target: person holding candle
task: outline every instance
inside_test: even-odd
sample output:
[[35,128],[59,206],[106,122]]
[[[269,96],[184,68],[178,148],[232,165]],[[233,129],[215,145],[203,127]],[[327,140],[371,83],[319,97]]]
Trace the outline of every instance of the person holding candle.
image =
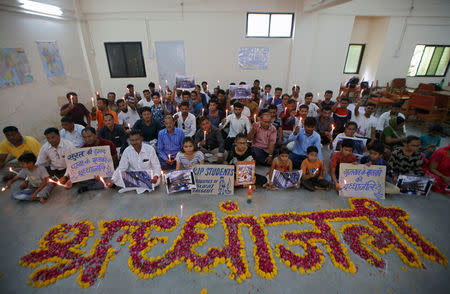
[[176,154],[176,169],[189,169],[196,165],[204,163],[204,155],[201,151],[197,151],[196,145],[194,141],[191,137],[183,138],[182,146],[181,150]]
[[90,114],[91,121],[97,121],[97,131],[101,131],[100,130],[104,125],[104,115],[106,114],[110,114],[112,115],[114,119],[114,123],[117,124],[119,123],[117,113],[112,110],[111,111],[108,107],[108,100],[105,98],[97,98],[97,107],[93,107],[91,111],[91,116]]
[[152,117],[159,122],[162,127],[164,124],[164,119],[166,115],[165,111],[165,107],[163,103],[161,103],[160,93],[156,92],[152,95],[153,106],[150,107],[152,113]]
[[337,101],[338,102],[333,105],[332,109],[333,113],[333,117],[335,124],[336,129],[334,130],[333,137],[334,137],[338,134],[344,132],[346,124],[351,120],[352,115],[352,111],[347,108],[349,104],[350,100],[345,97],[341,97],[343,98],[338,97]]
[[[290,98],[289,94],[286,93],[282,95],[281,100],[282,100],[281,104],[276,105],[277,107],[277,113],[281,118],[280,114],[288,107],[289,100],[290,102]],[[294,101],[294,106],[295,104],[295,99]]]
[[254,122],[248,135],[248,140],[252,141],[252,148],[254,157],[257,164],[266,165],[271,165],[273,159],[275,148],[275,144],[277,136],[277,131],[275,127],[271,124],[271,115],[268,113],[263,113],[259,122]]
[[301,97],[299,96],[300,88],[298,85],[294,85],[292,88],[292,93],[290,97],[290,98],[295,100],[296,103],[298,103],[302,104]]
[[[337,191],[341,190],[339,183],[339,168],[341,163],[350,163],[357,164],[357,160],[356,155],[352,153],[354,146],[354,141],[350,139],[344,139],[342,143],[340,151],[333,154],[331,160],[330,167],[331,171],[330,171],[333,182]],[[320,148],[319,151],[320,153]]]
[[185,101],[183,101],[180,106],[180,111],[178,112],[173,116],[176,122],[178,128],[182,129],[185,135],[185,137],[192,137],[195,135],[196,129],[196,121],[195,116],[191,113],[189,111],[189,103]]
[[320,107],[316,104],[312,102],[313,98],[313,94],[311,92],[307,92],[304,99],[305,101],[303,105],[309,106],[308,107],[308,117],[314,117],[314,118],[318,116],[319,108]]
[[152,95],[150,91],[146,89],[146,90],[143,91],[144,98],[133,104],[133,105],[137,106],[135,108],[141,109],[144,107],[152,107],[154,103],[152,99]]
[[117,99],[117,104],[120,111],[118,114],[118,118],[119,124],[120,125],[127,131],[125,132],[129,132],[132,125],[133,126],[136,122],[136,121],[140,119],[138,112],[127,104],[124,99],[119,99],[118,101]]
[[219,126],[220,130],[224,128],[229,124],[230,126],[227,138],[225,144],[225,149],[230,150],[235,137],[239,133],[244,133],[248,134],[251,128],[250,122],[248,118],[242,115],[244,105],[237,101],[234,105],[234,113],[229,115],[225,118],[224,118]]
[[202,90],[201,88],[201,93],[205,95],[205,103],[206,101],[205,105],[207,105],[212,97],[212,96],[208,88],[208,83],[205,81],[204,80],[201,84]]
[[317,121],[316,131],[318,132],[321,137],[321,141],[322,145],[326,145],[330,143],[332,140],[332,130],[334,122],[334,119],[331,117],[332,113],[330,106],[326,105],[321,109],[321,113]]
[[[286,140],[290,135],[294,129],[296,125],[296,117],[300,114],[298,113],[300,112],[296,111],[296,107],[295,100],[291,99],[288,99],[285,104],[285,108],[279,113],[279,117],[281,121],[282,124],[281,124],[283,132],[283,140]],[[288,94],[284,94],[283,99],[289,98]]]
[[268,99],[268,104],[272,104],[277,105],[282,103],[282,97],[281,99],[282,92],[282,88],[278,87],[276,87],[274,93],[274,97]]
[[225,156],[226,158],[225,145],[222,134],[218,128],[212,125],[207,117],[201,117],[200,120],[200,129],[196,132],[195,137],[195,144],[204,155],[205,159],[210,163],[223,163]]
[[171,94],[171,95],[176,103],[177,105],[181,104],[182,100],[182,96],[183,92],[181,89],[177,89],[175,84],[175,87],[174,85],[173,90]]
[[261,96],[262,104],[260,105],[260,109],[267,109],[267,108],[269,104],[269,99],[270,101],[274,98],[273,97],[270,92],[271,92],[271,88],[272,88],[270,84],[266,84],[264,88],[264,92]]
[[[83,104],[78,102],[78,97],[76,93],[74,92],[70,92],[66,94],[66,98],[68,99],[68,103],[63,105],[60,110],[60,115],[63,116],[70,115],[73,119],[76,124],[79,124],[85,127],[90,125],[90,120],[89,111]],[[85,123],[85,119],[86,117],[86,121]]]
[[174,97],[171,93],[166,95],[163,98],[162,104],[164,105],[164,111],[166,115],[174,115],[177,111],[178,104],[174,99]]
[[377,106],[373,103],[367,103],[364,113],[359,112],[359,107],[361,106],[362,100],[361,98],[357,98],[357,103],[352,114],[352,121],[356,122],[358,126],[356,133],[356,137],[363,138],[367,139],[367,146],[371,146],[375,143],[375,139],[377,122],[377,118],[373,114]]
[[45,167],[36,165],[36,156],[32,153],[23,153],[18,159],[19,163],[23,169],[6,184],[6,188],[10,188],[14,182],[20,179],[24,179],[24,182],[20,186],[20,191],[15,192],[10,196],[16,200],[26,200],[31,201],[38,200],[42,203],[45,203],[54,186],[54,185],[48,182],[50,177]]
[[171,170],[175,168],[176,161],[175,160],[175,155],[180,151],[182,147],[182,143],[185,136],[184,132],[180,129],[175,127],[175,120],[171,115],[167,115],[164,120],[165,129],[160,130],[158,135],[157,152],[159,161],[161,166],[163,170]]
[[211,125],[212,125],[218,128],[220,123],[225,116],[223,112],[219,109],[218,108],[218,101],[215,97],[209,101],[209,106],[206,110],[205,108],[204,116],[208,118],[210,121]]

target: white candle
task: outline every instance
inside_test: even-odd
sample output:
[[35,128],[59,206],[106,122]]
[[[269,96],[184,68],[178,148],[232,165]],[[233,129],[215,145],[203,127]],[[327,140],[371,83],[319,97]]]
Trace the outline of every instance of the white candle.
[[7,189],[6,186],[4,187],[2,187],[1,191],[3,192]]
[[226,109],[226,116],[228,116],[228,109]]
[[73,95],[70,95],[70,103],[73,104]]
[[130,124],[129,122],[128,124],[128,128],[131,129]]
[[318,92],[317,95],[318,99],[320,99],[320,92]]
[[15,174],[18,174],[18,172],[17,172],[10,167],[9,166],[9,171]]
[[168,86],[168,80],[167,79],[165,80],[166,86]]
[[97,98],[99,96],[99,92],[97,90],[96,94]]
[[168,154],[168,158],[170,162],[171,160],[171,154]]
[[162,90],[161,85],[158,86],[160,94],[162,93]]
[[202,116],[204,116],[204,108],[202,108]]
[[297,112],[299,110],[300,102],[297,102],[297,106],[296,108]]
[[218,87],[220,88],[220,80],[217,80]]
[[176,107],[176,111],[178,114],[179,110],[179,107],[177,105]]
[[180,218],[184,217],[183,216],[183,206],[181,203],[180,208]]
[[332,127],[331,131],[331,135],[333,135],[333,134],[335,127],[333,123],[331,126]]
[[107,184],[106,183],[103,178],[104,177],[99,177],[100,181],[103,183],[104,187],[104,188],[108,188]]
[[254,114],[254,122],[256,122],[257,118],[257,114]]
[[204,140],[206,140],[206,137],[207,131],[204,131]]
[[95,98],[91,97],[92,106],[95,107],[94,99]]

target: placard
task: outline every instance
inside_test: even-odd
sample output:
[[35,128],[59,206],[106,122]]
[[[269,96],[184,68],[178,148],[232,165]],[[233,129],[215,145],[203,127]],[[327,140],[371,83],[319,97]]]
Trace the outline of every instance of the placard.
[[233,99],[251,99],[251,93],[252,85],[230,85],[229,88],[232,98]]
[[65,154],[65,161],[70,178],[73,183],[82,181],[92,179],[96,176],[107,177],[112,177],[114,172],[114,168],[109,146],[95,146],[93,147],[77,148],[72,150]]
[[194,165],[193,171],[197,187],[191,191],[192,194],[215,195],[234,195],[234,183],[235,165]]
[[163,175],[166,186],[166,192],[169,194],[182,191],[191,190],[196,188],[196,184],[194,175],[192,171],[188,169],[184,170],[175,170]]
[[428,196],[434,181],[434,179],[429,177],[424,177],[408,175],[399,175],[397,185],[400,189],[400,193],[403,194],[417,195],[424,196]]
[[118,186],[123,187],[118,191],[123,192],[131,191],[135,190],[138,194],[140,194],[146,191],[154,191],[154,186],[151,181],[153,178],[153,172],[150,170],[134,171],[130,171],[120,171],[120,175],[121,183],[114,183]]
[[352,140],[354,142],[353,153],[354,154],[359,158],[363,156],[364,154],[364,148],[366,145],[367,139],[359,138],[355,137],[351,137],[341,136],[343,137],[339,137],[337,143],[336,141],[335,151],[340,151],[341,149],[341,145],[343,140],[346,139]]
[[238,64],[241,69],[250,70],[264,70],[268,68],[269,50],[271,50],[267,47],[240,47],[238,55]]
[[339,184],[341,188],[339,192],[339,196],[346,197],[366,197],[370,199],[385,199],[385,188],[386,166],[382,165],[371,165],[370,167],[364,164],[355,165],[350,163],[341,163],[339,167]]
[[298,184],[301,179],[302,175],[302,170],[297,171],[293,172],[281,172],[277,170],[274,170],[272,174],[272,180],[271,178],[272,184],[273,186],[279,189],[285,189],[294,187]]
[[187,90],[191,91],[195,89],[195,80],[193,76],[176,76],[176,88],[179,90]]
[[254,184],[256,180],[255,175],[255,162],[254,160],[252,161],[239,161],[235,163],[236,171],[236,185],[245,185]]

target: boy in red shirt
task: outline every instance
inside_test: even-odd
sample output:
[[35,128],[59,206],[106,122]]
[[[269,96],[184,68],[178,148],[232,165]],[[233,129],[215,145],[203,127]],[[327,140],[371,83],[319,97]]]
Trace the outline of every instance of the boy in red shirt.
[[348,139],[344,139],[341,146],[341,151],[334,153],[332,157],[330,166],[331,168],[331,176],[334,183],[337,191],[341,190],[338,179],[339,179],[339,169],[340,163],[351,163],[356,164],[357,162],[356,155],[352,153],[354,145],[353,140]]

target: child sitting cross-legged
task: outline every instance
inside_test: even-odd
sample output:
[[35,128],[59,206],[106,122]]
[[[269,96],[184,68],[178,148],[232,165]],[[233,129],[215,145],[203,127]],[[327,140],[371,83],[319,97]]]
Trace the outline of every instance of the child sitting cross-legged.
[[18,160],[22,168],[22,169],[16,176],[7,183],[7,188],[11,187],[12,183],[20,179],[24,179],[24,182],[20,186],[21,190],[16,192],[11,195],[11,197],[17,200],[39,200],[42,204],[46,201],[54,186],[54,184],[48,182],[49,175],[45,167],[35,165],[36,161],[36,156],[32,153],[25,153],[18,158]]
[[310,191],[321,190],[329,190],[330,186],[330,183],[324,179],[325,175],[325,169],[323,163],[318,157],[317,159],[318,149],[316,146],[309,146],[306,152],[307,158],[303,161],[301,165],[301,169],[303,173],[301,181],[301,186]]
[[380,144],[381,143],[377,143],[369,147],[369,155],[362,157],[360,161],[361,164],[366,164],[367,166],[376,165],[382,165],[386,166],[386,177],[385,190],[385,194],[399,194],[400,190],[397,186],[393,184],[393,178],[391,170],[389,165],[382,157],[385,150],[384,145]]
[[339,167],[341,163],[351,163],[356,164],[357,162],[356,155],[352,153],[354,145],[353,140],[349,139],[345,139],[342,141],[341,150],[333,154],[330,165],[331,169],[331,176],[334,183],[337,191],[341,190],[341,188],[338,181],[339,177]]
[[289,154],[290,152],[287,148],[283,147],[282,147],[279,152],[278,156],[272,161],[271,167],[268,173],[267,172],[268,179],[268,183],[262,186],[266,188],[266,189],[271,190],[275,189],[272,182],[272,175],[274,170],[277,170],[281,172],[292,172],[293,168],[293,166],[292,162],[289,158]]

